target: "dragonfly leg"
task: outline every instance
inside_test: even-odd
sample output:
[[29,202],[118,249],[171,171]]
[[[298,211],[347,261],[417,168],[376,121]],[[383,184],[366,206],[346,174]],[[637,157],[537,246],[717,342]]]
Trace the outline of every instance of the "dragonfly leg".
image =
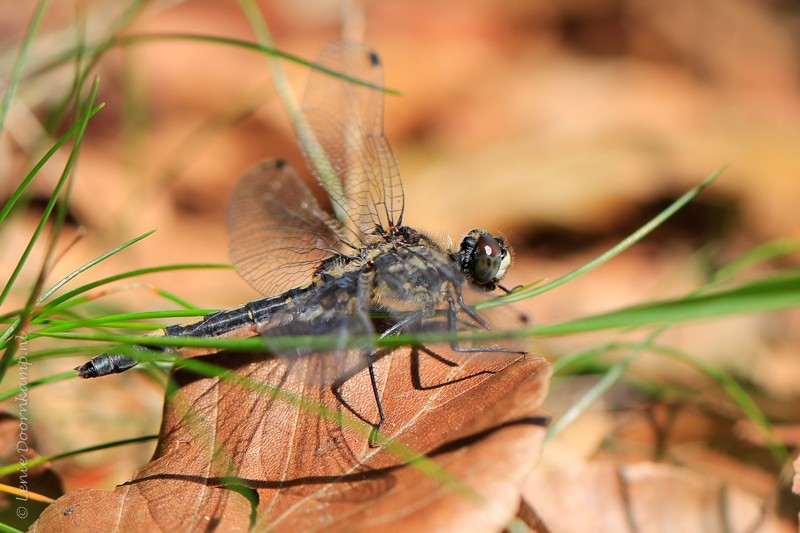
[[458,367],[459,364],[444,357],[431,349],[423,346],[412,347],[411,370],[411,377],[414,388],[418,390],[433,390],[476,378],[485,375],[494,375],[498,370],[486,369],[478,370],[465,375],[463,373],[458,377],[450,379],[446,377],[444,381],[436,383],[423,383],[423,377],[421,372],[420,363],[421,353],[441,363],[451,367]]
[[378,447],[378,435],[382,425],[385,420],[385,416],[377,383],[373,362],[371,359],[368,367],[372,388],[374,395],[379,416],[379,421],[375,424],[374,424],[369,436],[369,447]]
[[375,361],[379,358],[374,355],[380,351],[370,353],[366,360],[373,394],[379,417],[377,422],[372,421],[356,408],[349,404],[343,393],[343,386],[358,373],[362,371],[364,367],[360,365],[337,378],[331,386],[331,391],[341,404],[354,415],[363,422],[372,426],[369,436],[369,447],[378,447],[378,437],[380,429],[386,418],[378,385],[374,365]]
[[[452,295],[448,295],[448,328],[451,333],[457,333],[457,329],[456,325],[458,320],[457,315],[459,308],[482,327],[487,330],[491,330],[491,326],[471,308],[465,303],[459,289],[455,287],[456,297],[455,301]],[[460,346],[457,339],[450,340],[450,346],[453,351],[461,353],[486,353],[490,352],[518,354],[522,355],[527,352],[500,347],[494,347],[490,346],[469,348]]]
[[392,325],[380,334],[381,339],[397,333],[401,333],[405,329],[433,313],[433,307],[427,308],[415,312],[410,313],[397,322]]
[[[463,311],[482,328],[487,330],[491,330],[491,325],[487,322],[470,307],[464,302],[461,290],[455,286],[454,290],[459,308]],[[455,318],[456,310],[455,302],[453,300],[452,295],[448,296],[449,309],[452,314],[451,318]],[[454,321],[453,326],[454,328]]]
[[[370,434],[369,441],[370,448],[378,446],[378,434],[385,419],[383,408],[375,374],[374,365],[374,355],[370,354],[368,368],[372,387],[379,415],[379,420],[377,424],[373,424],[373,429]],[[409,326],[429,315],[434,311],[431,305],[419,311],[409,314],[385,330],[380,335],[380,339],[401,332]]]

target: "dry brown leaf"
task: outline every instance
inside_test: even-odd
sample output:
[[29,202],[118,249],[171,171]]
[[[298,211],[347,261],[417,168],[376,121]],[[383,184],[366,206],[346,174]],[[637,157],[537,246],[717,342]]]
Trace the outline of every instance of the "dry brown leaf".
[[721,532],[787,532],[792,529],[768,512],[768,504],[766,500],[711,475],[703,475],[689,469],[670,465],[644,462],[632,465],[616,465],[610,462],[575,463],[568,466],[538,468],[526,484],[525,497],[536,502],[536,509],[550,527],[559,532],[629,532],[701,531],[705,533]]
[[[453,367],[423,353],[403,348],[375,364],[387,419],[382,430],[413,451],[425,454],[433,461],[411,464],[393,446],[370,448],[367,437],[369,426],[361,422],[359,430],[321,415],[318,404],[352,421],[354,417],[329,388],[308,386],[300,376],[310,363],[303,363],[288,373],[282,362],[244,354],[221,354],[204,357],[203,361],[232,369],[256,383],[281,384],[282,390],[300,394],[310,405],[300,407],[237,383],[181,371],[174,375],[179,387],[167,400],[159,443],[152,461],[129,482],[111,492],[92,490],[69,493],[45,511],[32,531],[191,531],[200,530],[351,531],[360,530],[428,531],[445,530],[497,531],[505,527],[519,509],[521,487],[537,458],[546,420],[536,412],[548,388],[550,367],[541,357],[532,355],[473,359],[457,353],[436,351],[459,365]],[[376,406],[365,370],[342,385],[339,395],[354,413],[373,421]]]

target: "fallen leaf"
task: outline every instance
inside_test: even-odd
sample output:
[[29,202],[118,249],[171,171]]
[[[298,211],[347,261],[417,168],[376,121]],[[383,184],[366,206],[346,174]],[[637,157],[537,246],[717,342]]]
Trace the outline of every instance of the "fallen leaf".
[[611,462],[577,462],[552,468],[538,468],[528,480],[524,493],[529,500],[536,502],[536,509],[546,523],[557,532],[630,532],[701,531],[706,533],[721,532],[787,532],[793,529],[768,511],[768,501],[744,490],[726,483],[723,479],[677,466],[646,462],[630,465],[617,465]]
[[255,354],[215,354],[198,360],[235,371],[236,378],[202,377],[185,369],[174,373],[175,387],[168,395],[158,446],[151,462],[128,482],[111,491],[86,490],[67,494],[45,511],[32,531],[191,531],[195,530],[346,531],[367,530],[424,531],[448,530],[497,531],[512,520],[520,507],[520,489],[537,458],[547,419],[536,412],[547,391],[551,367],[539,356],[477,357],[437,348],[436,353],[458,365],[453,366],[420,350],[403,348],[375,364],[386,420],[381,430],[393,440],[378,447],[369,446],[369,423],[377,418],[375,402],[366,369],[341,385],[337,397],[330,387],[308,385],[303,376],[311,362],[287,367],[286,362]]

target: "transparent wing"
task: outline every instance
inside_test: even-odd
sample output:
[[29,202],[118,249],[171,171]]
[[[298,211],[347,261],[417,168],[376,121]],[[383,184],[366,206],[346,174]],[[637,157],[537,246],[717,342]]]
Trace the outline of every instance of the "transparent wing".
[[308,282],[321,262],[352,247],[353,236],[332,217],[321,209],[316,200],[297,174],[284,161],[269,161],[258,165],[244,174],[232,193],[227,214],[227,224],[231,257],[242,277],[257,290],[267,296],[276,295]]
[[[287,293],[282,307],[266,321],[258,325],[258,332],[267,339],[270,352],[279,357],[294,361],[311,358],[320,362],[307,367],[317,369],[303,376],[303,380],[309,383],[329,385],[353,372],[366,367],[373,344],[374,327],[370,321],[368,295],[372,289],[372,278],[353,269],[331,283],[320,284],[307,291],[291,291]],[[276,337],[292,340],[292,346],[278,343]],[[329,343],[323,348],[313,345],[314,340]]]
[[[377,229],[387,230],[401,224],[404,202],[402,185],[395,158],[383,134],[383,91],[313,70],[309,79],[297,128],[306,161],[330,197],[338,217],[346,225],[353,226],[363,234],[371,234]],[[340,42],[328,45],[319,56],[317,65],[381,87],[383,83],[380,60],[374,52],[358,43]]]

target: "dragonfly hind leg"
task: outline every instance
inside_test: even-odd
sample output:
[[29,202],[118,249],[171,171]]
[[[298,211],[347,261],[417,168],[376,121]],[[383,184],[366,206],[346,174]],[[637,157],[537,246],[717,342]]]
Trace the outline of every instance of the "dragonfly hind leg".
[[373,448],[378,446],[379,435],[380,429],[385,420],[385,416],[378,387],[372,358],[370,358],[370,362],[368,366],[371,384],[379,416],[379,421],[371,426],[373,426],[369,436],[368,442],[370,447]]
[[368,359],[367,367],[369,374],[371,387],[375,402],[378,414],[378,421],[374,422],[368,419],[354,407],[349,404],[342,391],[343,385],[364,369],[364,367],[360,366],[337,379],[331,386],[331,390],[333,394],[341,404],[347,408],[350,412],[363,422],[371,426],[368,442],[370,447],[376,447],[378,443],[379,430],[386,419],[382,403],[381,395],[379,390],[374,365],[375,359],[371,353]]

